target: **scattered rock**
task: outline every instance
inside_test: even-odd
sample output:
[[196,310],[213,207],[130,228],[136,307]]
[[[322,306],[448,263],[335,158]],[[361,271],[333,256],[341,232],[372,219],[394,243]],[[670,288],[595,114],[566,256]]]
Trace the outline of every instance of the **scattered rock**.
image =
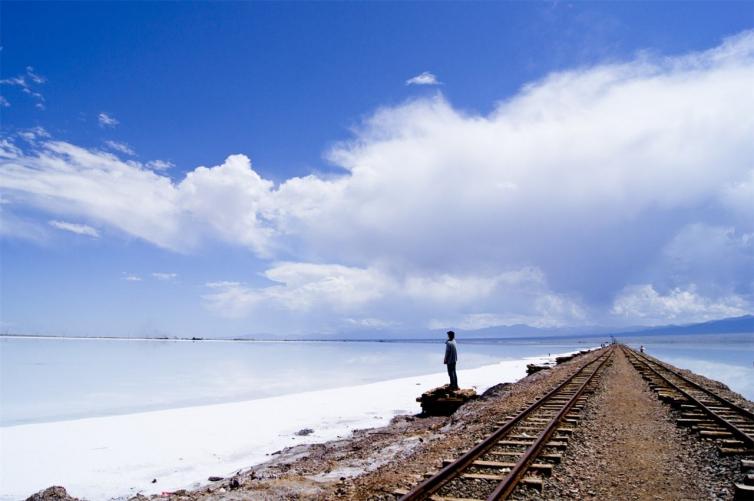
[[216,476],[210,476],[208,479],[208,481],[213,482],[224,480],[224,477]]
[[78,501],[78,499],[68,495],[68,494],[65,488],[61,486],[52,486],[34,494],[26,499],[26,501]]
[[310,428],[304,428],[300,430],[296,432],[295,431],[295,435],[300,436],[307,436],[315,432],[314,431],[314,430]]
[[527,372],[526,370],[527,375],[530,375],[540,371],[549,369],[550,367],[547,365],[527,364]]
[[565,356],[560,356],[555,358],[556,364],[561,364],[567,362],[571,360],[576,356],[574,355],[563,355]]
[[440,387],[429,390],[416,399],[421,404],[422,412],[425,416],[448,416],[454,413],[459,407],[477,396],[473,389],[465,389],[451,390],[449,385],[445,385]]

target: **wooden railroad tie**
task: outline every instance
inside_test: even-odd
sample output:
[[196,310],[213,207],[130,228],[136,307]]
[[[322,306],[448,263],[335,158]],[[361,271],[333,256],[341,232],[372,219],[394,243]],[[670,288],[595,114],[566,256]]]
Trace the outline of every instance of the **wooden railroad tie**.
[[[467,498],[449,497],[434,495],[427,498],[433,501],[484,501],[474,498]],[[409,491],[404,489],[396,489],[391,493],[397,496],[403,496],[409,493]]]
[[707,437],[712,437],[729,438],[733,437],[733,433],[727,430],[723,429],[719,426],[711,425],[700,425],[692,427],[702,436]]
[[[507,475],[474,474],[476,473],[465,473],[461,475],[462,478],[495,481],[499,482],[505,479]],[[524,477],[520,483],[536,489],[541,492],[543,488],[544,482],[542,479],[535,477]]]
[[[510,440],[505,440],[497,443],[497,445],[506,446],[530,446],[532,443],[532,441]],[[550,441],[543,445],[546,447],[554,448],[563,449],[567,447],[567,443],[560,441]]]
[[[562,459],[562,454],[539,454],[537,457],[538,459],[551,461],[554,463],[560,463]],[[493,451],[486,453],[494,456],[520,458],[521,454],[520,452],[500,451]]]
[[721,455],[725,456],[732,455],[750,455],[754,454],[754,449],[739,448],[723,447],[719,447],[718,451]]
[[[513,462],[485,461],[487,460],[475,460],[472,464],[475,466],[480,467],[504,469],[511,469],[517,464]],[[527,469],[538,471],[546,476],[550,476],[553,468],[553,464],[545,463],[533,463]],[[445,459],[443,462],[443,466],[447,466],[453,463],[453,460]]]

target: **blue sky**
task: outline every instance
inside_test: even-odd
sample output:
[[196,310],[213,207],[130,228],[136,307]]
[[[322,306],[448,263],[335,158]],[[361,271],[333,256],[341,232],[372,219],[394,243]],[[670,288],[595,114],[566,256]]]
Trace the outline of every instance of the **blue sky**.
[[2,330],[65,334],[166,335],[309,334],[365,329],[473,328],[521,323],[543,326],[598,324],[620,325],[694,321],[751,313],[754,302],[754,255],[751,92],[754,49],[754,8],[750,2],[288,3],[2,3],[2,241]]

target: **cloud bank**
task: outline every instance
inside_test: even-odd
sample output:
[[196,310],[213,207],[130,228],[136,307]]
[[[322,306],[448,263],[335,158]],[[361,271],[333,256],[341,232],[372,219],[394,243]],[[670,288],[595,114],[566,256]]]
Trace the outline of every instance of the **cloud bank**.
[[523,322],[541,326],[598,322],[621,323],[689,322],[753,311],[754,297],[754,205],[754,32],[745,32],[708,51],[667,58],[642,56],[631,61],[559,72],[526,86],[486,115],[458,110],[441,95],[376,110],[348,140],[333,147],[327,157],[346,172],[339,177],[298,176],[277,184],[258,175],[246,155],[230,155],[221,165],[197,168],[175,181],[138,162],[44,137],[24,149],[11,142],[4,146],[0,187],[11,206],[29,206],[63,217],[79,217],[178,252],[190,252],[208,240],[243,246],[270,263],[263,287],[236,282],[208,283],[205,299],[210,309],[226,316],[270,319],[270,325],[335,325],[339,324],[482,327]]

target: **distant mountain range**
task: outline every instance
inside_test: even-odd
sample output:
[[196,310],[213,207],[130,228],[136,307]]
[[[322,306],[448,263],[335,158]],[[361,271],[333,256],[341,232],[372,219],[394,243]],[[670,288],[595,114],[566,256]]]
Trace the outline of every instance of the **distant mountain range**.
[[[468,340],[477,339],[511,339],[586,338],[602,338],[606,340],[611,336],[622,338],[632,336],[723,334],[754,334],[754,314],[699,323],[657,326],[633,326],[620,328],[599,326],[564,327],[554,328],[539,328],[523,324],[493,327],[475,330],[459,330],[459,338]],[[415,329],[355,329],[350,331],[322,334],[313,333],[303,336],[278,336],[270,334],[245,335],[232,337],[212,337],[148,336],[141,339],[178,339],[198,341],[207,340],[231,340],[247,341],[251,340],[300,341],[382,341],[386,342],[409,341],[440,341],[445,339],[445,330]],[[3,333],[4,336],[39,337],[35,335]],[[73,337],[90,338],[95,336],[45,336],[40,337]],[[130,335],[121,339],[140,339]],[[109,339],[114,337],[96,336]]]
[[[568,337],[589,337],[655,335],[754,333],[754,315],[743,316],[690,324],[654,326],[649,327],[633,326],[620,328],[599,326],[544,328],[533,327],[525,324],[493,327],[475,330],[464,330],[458,334],[468,339],[497,339]],[[417,340],[444,339],[444,330],[405,330],[407,331],[365,329],[318,336],[307,336],[306,339],[337,340],[378,340],[393,341],[410,339]]]
[[655,334],[659,335],[684,334],[719,334],[750,333],[754,334],[754,315],[743,316],[685,325],[671,325],[651,327],[647,327],[635,330],[631,330],[619,332],[621,336],[632,335],[651,335]]

